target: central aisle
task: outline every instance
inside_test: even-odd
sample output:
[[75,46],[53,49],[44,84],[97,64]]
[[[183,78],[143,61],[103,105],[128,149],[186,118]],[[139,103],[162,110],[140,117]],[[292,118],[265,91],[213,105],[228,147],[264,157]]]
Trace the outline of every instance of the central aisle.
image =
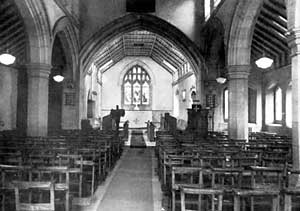
[[129,148],[126,152],[121,160],[119,167],[116,171],[108,188],[97,210],[100,211],[104,210],[107,211],[113,211],[117,210],[128,211],[153,211],[154,209],[153,193],[152,180],[153,175],[152,168],[153,149],[149,148]]

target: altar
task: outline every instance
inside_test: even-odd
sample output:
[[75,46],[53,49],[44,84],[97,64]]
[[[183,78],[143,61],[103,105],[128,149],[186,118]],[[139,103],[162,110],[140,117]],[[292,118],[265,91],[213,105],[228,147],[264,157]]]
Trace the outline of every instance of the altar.
[[126,110],[125,115],[123,118],[129,121],[129,127],[132,128],[137,128],[146,127],[146,123],[148,120],[152,121],[152,111],[150,110],[145,111],[133,110]]

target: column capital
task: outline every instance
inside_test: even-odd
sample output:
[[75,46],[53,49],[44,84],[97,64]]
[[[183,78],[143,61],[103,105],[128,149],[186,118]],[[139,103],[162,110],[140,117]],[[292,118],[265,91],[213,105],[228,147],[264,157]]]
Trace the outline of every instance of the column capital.
[[28,73],[29,77],[35,77],[48,79],[51,72],[51,70],[52,66],[48,64],[38,63],[30,63],[25,65]]
[[232,66],[228,66],[228,72],[229,80],[232,79],[248,79],[249,73],[250,75],[251,65],[230,65]]
[[298,55],[300,55],[300,28],[292,28],[294,29],[290,29],[287,33],[287,38],[288,44],[291,49],[291,57]]

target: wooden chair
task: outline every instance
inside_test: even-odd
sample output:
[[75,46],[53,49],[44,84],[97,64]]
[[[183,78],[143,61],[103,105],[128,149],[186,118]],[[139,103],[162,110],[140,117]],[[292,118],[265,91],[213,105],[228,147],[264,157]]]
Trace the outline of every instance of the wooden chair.
[[[176,197],[177,193],[179,193],[180,189],[180,187],[184,186],[187,187],[199,187],[203,188],[203,187],[208,185],[203,183],[205,182],[211,184],[211,181],[209,181],[211,178],[211,170],[209,169],[205,169],[200,167],[182,166],[172,166],[172,188],[171,186],[172,197],[171,202],[172,200],[172,211],[175,211],[176,203],[180,202],[180,200],[177,200]],[[199,196],[199,198],[195,201],[190,201],[187,203],[194,203],[198,204],[199,208],[201,205],[201,196]]]
[[[56,200],[55,202],[57,206],[55,207],[63,205],[65,211],[70,211],[70,205],[72,204],[71,200],[70,191],[70,169],[66,166],[53,166],[49,167],[45,166],[46,167],[39,167],[35,169],[32,169],[31,174],[37,174],[38,176],[37,180],[40,181],[44,181],[48,179],[52,180],[50,181],[55,181],[54,184],[54,188],[55,192]],[[32,175],[33,179],[35,179]],[[64,196],[60,195],[63,194]]]
[[11,183],[15,180],[20,180],[24,178],[29,177],[28,172],[31,168],[30,166],[25,166],[5,165],[1,164],[0,167],[1,178],[0,182],[1,200],[1,210],[3,211],[13,209],[14,205],[14,187]]
[[[300,174],[300,170],[290,170],[289,173],[289,178],[288,180],[290,184],[287,184],[287,188],[286,186],[283,190],[284,200],[284,211],[300,210],[300,205],[299,201],[300,197],[300,187],[295,185],[293,181],[292,183],[293,177],[297,180],[299,180]],[[296,200],[294,199],[295,197],[296,199]]]
[[[244,211],[246,206],[245,199],[250,199],[250,210],[253,211],[255,210],[254,207],[255,204],[265,205],[266,203],[269,204],[265,197],[269,197],[272,199],[271,206],[271,211],[280,211],[280,194],[283,183],[284,172],[284,168],[268,167],[254,166],[250,166],[249,169],[251,172],[251,179],[250,186],[246,187],[243,187],[239,189],[233,189],[234,201],[234,211]],[[254,200],[254,199],[259,197],[263,197],[263,200],[259,202]]]
[[83,159],[82,155],[72,154],[58,154],[57,156],[59,160],[59,166],[67,166],[70,177],[70,183],[69,181],[70,189],[70,193],[74,196],[72,197],[77,197],[81,198],[82,196],[83,176],[82,174],[83,170]]
[[[222,211],[222,205],[224,190],[220,189],[207,188],[203,188],[195,186],[191,187],[187,187],[183,185],[184,186],[180,186],[181,204],[181,211],[187,211],[202,210],[201,203],[200,203],[196,209],[186,209],[186,202],[185,198],[186,194],[192,194],[197,195],[200,197],[200,201],[202,195],[207,195],[211,197],[211,203],[210,208],[205,208],[205,210],[218,211]],[[215,196],[219,196],[217,198],[217,205],[215,202]]]
[[[51,182],[38,182],[18,181],[14,181],[13,184],[14,184],[15,194],[16,211],[55,211],[55,201],[54,188],[54,184]],[[48,202],[41,202],[37,203],[27,202],[21,202],[20,193],[21,190],[38,191],[45,190],[49,191],[50,195],[50,201]]]

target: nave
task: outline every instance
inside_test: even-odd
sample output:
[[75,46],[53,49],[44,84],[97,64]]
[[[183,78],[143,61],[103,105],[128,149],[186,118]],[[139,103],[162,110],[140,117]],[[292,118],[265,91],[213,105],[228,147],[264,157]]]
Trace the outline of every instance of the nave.
[[[137,176],[125,174],[124,169],[134,164],[136,168],[144,168],[140,163],[147,163],[149,146],[154,146],[157,163],[154,168],[159,178],[160,194],[154,194],[152,200],[163,206],[155,210],[179,211],[183,210],[254,211],[258,210],[287,211],[299,211],[300,173],[300,82],[299,78],[300,54],[300,26],[299,17],[300,1],[296,0],[118,0],[0,0],[0,206],[2,210],[34,210],[41,209],[61,211],[92,210],[90,206],[95,205],[95,210],[110,206],[109,201],[125,201],[114,184],[121,184],[133,199],[140,189],[127,185],[126,181]],[[137,196],[151,195],[151,187]],[[138,141],[146,136],[150,141],[146,144]],[[147,126],[147,132],[136,131]],[[134,174],[142,173],[137,169],[133,169]],[[135,130],[125,132],[127,127]],[[153,199],[159,195],[163,199]]]
[[40,138],[20,137],[10,134],[1,133],[1,162],[0,166],[1,174],[1,211],[10,210],[22,211],[27,210],[67,211],[136,210],[156,210],[179,211],[192,210],[211,211],[257,211],[262,209],[273,211],[298,211],[300,207],[299,199],[300,189],[292,185],[293,176],[300,175],[299,170],[292,169],[292,146],[290,142],[290,137],[272,134],[252,133],[249,137],[249,141],[241,140],[230,140],[225,133],[210,132],[207,137],[199,136],[199,134],[185,131],[164,129],[163,131],[156,131],[155,147],[143,146],[139,142],[145,142],[145,132],[131,131],[128,139],[123,135],[128,133],[123,131],[117,134],[106,131],[93,130],[88,133],[81,131],[66,131],[60,135]]

